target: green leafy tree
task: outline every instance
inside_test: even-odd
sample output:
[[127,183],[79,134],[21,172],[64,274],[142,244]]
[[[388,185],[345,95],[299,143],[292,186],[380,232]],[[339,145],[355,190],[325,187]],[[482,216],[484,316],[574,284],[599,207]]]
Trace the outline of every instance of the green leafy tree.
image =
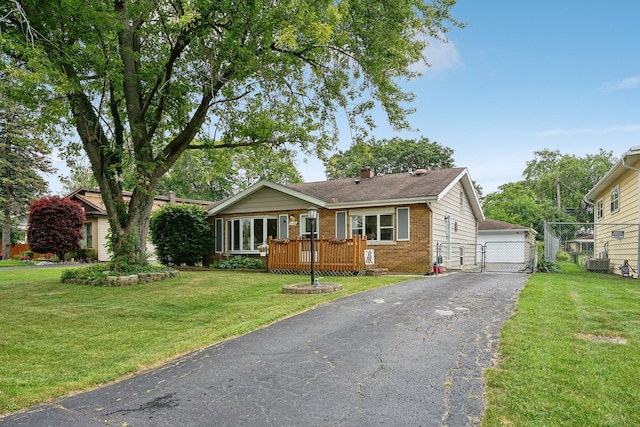
[[159,181],[158,189],[162,194],[173,190],[178,197],[214,201],[220,200],[242,191],[251,185],[261,180],[268,180],[282,184],[302,182],[303,178],[295,166],[295,151],[283,149],[274,150],[271,146],[256,146],[222,150],[218,149],[198,150],[188,150]]
[[[203,130],[215,131],[219,137],[202,136],[203,146],[228,147],[294,144],[309,153],[322,153],[334,145],[337,135],[335,112],[347,110],[352,124],[361,116],[369,125],[372,107],[381,105],[395,129],[407,128],[407,104],[414,97],[400,88],[399,82],[416,76],[409,66],[423,59],[427,38],[442,38],[455,22],[449,13],[456,0],[395,0],[393,4],[380,0],[209,1],[139,0],[21,0],[0,3],[0,45],[4,51],[23,62],[25,68],[48,72],[48,86],[67,100],[68,110],[101,191],[111,228],[111,245],[115,258],[127,263],[142,263],[153,198],[160,179],[187,149],[196,147],[192,140]],[[135,182],[130,202],[123,198],[123,172],[130,166]]]
[[[260,180],[269,180],[280,184],[303,182],[302,176],[295,166],[296,153],[292,150],[284,149],[274,149],[270,146],[239,147],[241,148],[188,150],[181,156],[167,173],[160,178],[156,191],[164,195],[173,190],[178,197],[193,199],[215,201],[223,199],[239,192]],[[90,168],[82,165],[79,159],[73,159],[74,166],[71,170],[71,174],[63,180],[64,191],[69,193],[81,187],[91,188],[98,186]],[[123,174],[124,188],[132,188],[136,185],[133,173],[129,170]]]
[[544,221],[567,221],[572,219],[567,214],[559,210],[547,199],[539,198],[526,182],[521,181],[519,182],[505,184],[499,187],[499,191],[488,194],[483,200],[483,210],[486,217],[506,222],[523,226],[531,226],[538,234],[538,238],[542,238],[543,234]]
[[46,127],[41,120],[45,110],[34,99],[39,91],[38,84],[23,73],[18,73],[9,67],[11,63],[0,54],[0,59],[4,58],[0,65],[0,202],[2,230],[2,247],[0,251],[4,259],[10,259],[10,246],[17,231],[12,228],[16,222],[15,218],[25,218],[30,201],[47,193],[49,186],[39,173],[51,173],[55,171],[50,160],[51,148],[45,141]]
[[[10,235],[9,239],[10,245],[14,245],[19,243],[20,241],[24,241],[25,237],[25,232],[20,227],[20,223],[18,219],[19,218],[11,217]],[[3,219],[0,219],[0,226],[4,227]],[[5,249],[3,246],[3,251]]]
[[191,266],[202,264],[213,243],[210,224],[206,221],[207,213],[200,205],[177,204],[177,205],[169,204],[154,212],[150,220],[151,239],[155,246],[158,259],[163,265],[184,265]]
[[559,210],[570,213],[574,220],[585,222],[592,221],[592,213],[587,210],[583,198],[588,192],[610,169],[617,159],[613,155],[612,151],[600,150],[598,154],[592,155],[588,154],[582,157],[571,155],[563,154],[558,150],[546,150],[534,151],[535,158],[528,162],[523,174],[529,186],[538,199],[544,199],[555,205]]
[[368,166],[377,174],[403,173],[409,170],[424,169],[428,170],[449,168],[454,166],[453,154],[454,150],[431,141],[427,138],[422,137],[418,139],[405,139],[397,138],[377,140],[373,138],[365,142],[358,142],[345,151],[340,151],[329,158],[324,164],[328,179],[348,178],[358,176],[363,167]]
[[68,176],[61,177],[62,189],[62,193],[68,194],[80,188],[93,188],[98,186],[97,182],[94,177],[90,166],[80,163],[76,159],[72,160],[66,160],[69,165],[70,172]]
[[81,247],[81,240],[83,236],[82,228],[85,220],[84,211],[80,204],[67,198],[62,198],[58,196],[52,196],[39,199],[32,202],[29,208],[29,217],[27,233],[30,249],[35,252],[45,253],[50,252],[56,254],[60,259],[64,259],[64,255],[69,252],[78,251]]

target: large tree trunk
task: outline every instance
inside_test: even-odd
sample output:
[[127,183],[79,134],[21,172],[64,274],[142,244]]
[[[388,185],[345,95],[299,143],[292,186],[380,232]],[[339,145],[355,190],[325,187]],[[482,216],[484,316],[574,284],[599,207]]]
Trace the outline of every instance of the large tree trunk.
[[11,259],[10,249],[11,243],[11,208],[10,201],[11,200],[7,199],[4,206],[3,215],[2,241],[2,259],[5,260]]
[[[13,199],[10,183],[5,183],[2,189],[5,201],[3,211],[2,245],[2,259],[5,260],[11,259],[10,249],[11,241],[11,210]],[[3,156],[8,159],[10,151],[10,136],[6,135],[7,140],[4,145]],[[8,177],[9,175],[8,170],[1,175]],[[9,119],[7,116],[7,122]]]
[[106,209],[109,213],[109,220],[111,228],[111,247],[115,269],[123,268],[123,264],[136,265],[144,265],[147,261],[146,245],[148,232],[148,220],[151,213],[154,198],[152,193],[142,194],[138,191],[134,193],[128,203],[103,196]]

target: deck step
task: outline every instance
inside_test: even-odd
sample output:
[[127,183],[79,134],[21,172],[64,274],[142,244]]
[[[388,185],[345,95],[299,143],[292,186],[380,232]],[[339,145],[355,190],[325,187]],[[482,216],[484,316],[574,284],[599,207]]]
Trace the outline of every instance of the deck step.
[[366,271],[366,275],[369,276],[383,276],[388,274],[388,268],[368,268]]

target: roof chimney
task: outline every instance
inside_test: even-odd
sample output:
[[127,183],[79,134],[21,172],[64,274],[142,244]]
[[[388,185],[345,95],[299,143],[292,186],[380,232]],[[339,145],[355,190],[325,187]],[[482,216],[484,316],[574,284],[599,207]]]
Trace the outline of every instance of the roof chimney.
[[360,172],[360,175],[361,179],[368,179],[373,177],[374,176],[374,172],[372,171],[370,167],[366,166],[367,167],[362,168]]

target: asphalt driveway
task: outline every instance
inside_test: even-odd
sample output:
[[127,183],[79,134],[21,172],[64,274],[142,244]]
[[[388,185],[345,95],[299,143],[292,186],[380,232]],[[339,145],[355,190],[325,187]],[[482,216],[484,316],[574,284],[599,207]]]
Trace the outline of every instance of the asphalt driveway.
[[483,370],[492,365],[502,324],[510,317],[519,293],[529,276],[522,274],[454,274],[422,278],[344,298],[278,322],[268,327],[179,358],[158,369],[94,390],[58,400],[0,419],[1,426],[226,426],[471,426],[479,424],[484,408]]

